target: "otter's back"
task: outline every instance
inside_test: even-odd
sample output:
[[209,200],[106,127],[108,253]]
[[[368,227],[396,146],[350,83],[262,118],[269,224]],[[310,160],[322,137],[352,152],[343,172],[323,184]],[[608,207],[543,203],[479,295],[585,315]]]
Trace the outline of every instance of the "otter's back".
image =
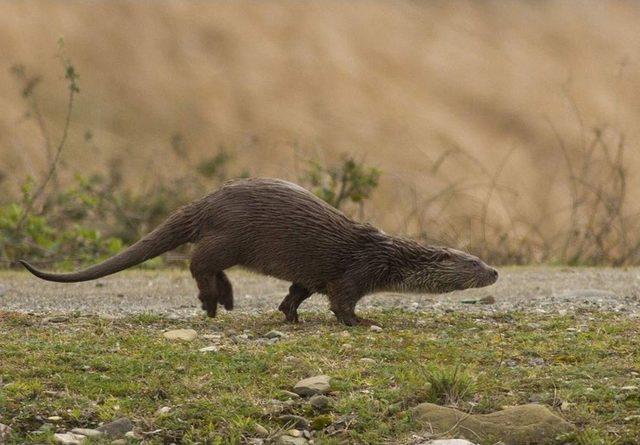
[[343,273],[354,251],[358,249],[362,232],[370,229],[349,219],[343,214],[300,186],[278,179],[249,179],[230,182],[208,197],[205,233],[223,234],[237,251],[239,264],[282,279],[300,283],[313,288],[317,288],[338,277]]

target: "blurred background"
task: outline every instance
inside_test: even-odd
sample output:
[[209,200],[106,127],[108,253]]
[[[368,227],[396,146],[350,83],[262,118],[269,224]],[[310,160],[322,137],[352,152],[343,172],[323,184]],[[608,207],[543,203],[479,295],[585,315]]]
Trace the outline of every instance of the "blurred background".
[[374,223],[388,232],[466,249],[494,263],[640,264],[639,190],[640,83],[640,3],[611,1],[505,1],[469,2],[369,1],[162,2],[140,1],[17,1],[0,3],[0,261],[7,267],[23,256],[64,267],[111,254],[152,228],[176,207],[219,186],[224,180],[241,176],[275,176],[297,181],[355,218]]

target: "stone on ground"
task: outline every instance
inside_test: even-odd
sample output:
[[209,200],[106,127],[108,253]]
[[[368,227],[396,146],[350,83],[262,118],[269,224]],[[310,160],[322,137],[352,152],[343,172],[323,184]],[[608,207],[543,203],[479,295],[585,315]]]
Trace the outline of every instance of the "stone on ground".
[[524,443],[546,443],[558,435],[572,430],[573,426],[542,405],[533,404],[510,407],[503,410],[488,414],[470,414],[453,409],[429,403],[423,403],[412,409],[416,420],[427,428],[434,434],[446,434],[466,436],[470,430],[474,432],[473,440],[486,440],[501,441],[506,445],[518,445]]
[[81,428],[75,428],[71,430],[71,433],[78,434],[89,437],[93,437],[102,435],[103,433],[102,432],[95,429]]
[[7,425],[0,423],[0,444],[7,440],[13,430]]
[[275,330],[271,330],[266,334],[265,335],[266,338],[271,339],[276,338],[280,338],[285,337],[285,334],[283,332]]
[[324,411],[328,409],[330,404],[330,399],[326,396],[318,394],[313,396],[312,396],[309,401],[310,405],[315,409],[320,411]]
[[282,435],[277,439],[276,444],[277,445],[304,445],[308,443],[307,439],[303,437],[295,437],[287,435]]
[[166,339],[171,340],[190,341],[194,340],[197,336],[197,332],[192,329],[177,329],[175,330],[170,330],[163,333],[163,335]]
[[301,380],[294,386],[293,391],[301,396],[311,396],[317,394],[324,394],[330,391],[330,384],[331,376],[323,375],[316,376]]
[[67,432],[69,433],[58,433],[54,434],[54,438],[56,442],[63,445],[80,445],[86,440],[86,436],[78,434]]
[[105,424],[98,428],[98,431],[102,432],[112,438],[117,438],[122,437],[128,432],[132,430],[134,426],[131,421],[127,418],[121,418],[114,421]]
[[418,444],[421,445],[476,445],[474,443],[464,439],[438,439],[436,440],[432,440]]

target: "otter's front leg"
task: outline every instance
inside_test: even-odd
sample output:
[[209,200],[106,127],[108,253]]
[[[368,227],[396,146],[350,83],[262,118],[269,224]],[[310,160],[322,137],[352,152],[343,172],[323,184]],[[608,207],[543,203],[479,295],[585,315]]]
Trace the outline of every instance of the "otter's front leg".
[[284,313],[287,321],[290,322],[298,323],[299,321],[297,310],[302,302],[311,296],[312,292],[311,292],[303,286],[296,283],[293,283],[290,287],[288,293],[279,306],[279,310]]

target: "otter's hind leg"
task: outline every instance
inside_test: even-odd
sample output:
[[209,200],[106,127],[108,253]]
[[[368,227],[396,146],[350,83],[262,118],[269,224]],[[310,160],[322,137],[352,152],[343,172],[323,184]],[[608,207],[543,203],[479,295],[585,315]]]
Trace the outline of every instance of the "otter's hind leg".
[[280,304],[279,309],[285,315],[287,322],[299,322],[297,310],[302,302],[311,296],[312,292],[311,292],[303,286],[296,283],[293,283],[290,287],[287,295]]
[[202,304],[202,308],[206,311],[208,316],[215,317],[217,310],[217,305],[221,304],[228,310],[233,309],[233,292],[231,284],[223,270],[234,265],[234,262],[228,254],[229,250],[223,246],[222,240],[216,237],[209,237],[200,241],[196,246],[192,254],[191,263],[190,267],[192,275],[196,281],[199,291],[198,297]]

